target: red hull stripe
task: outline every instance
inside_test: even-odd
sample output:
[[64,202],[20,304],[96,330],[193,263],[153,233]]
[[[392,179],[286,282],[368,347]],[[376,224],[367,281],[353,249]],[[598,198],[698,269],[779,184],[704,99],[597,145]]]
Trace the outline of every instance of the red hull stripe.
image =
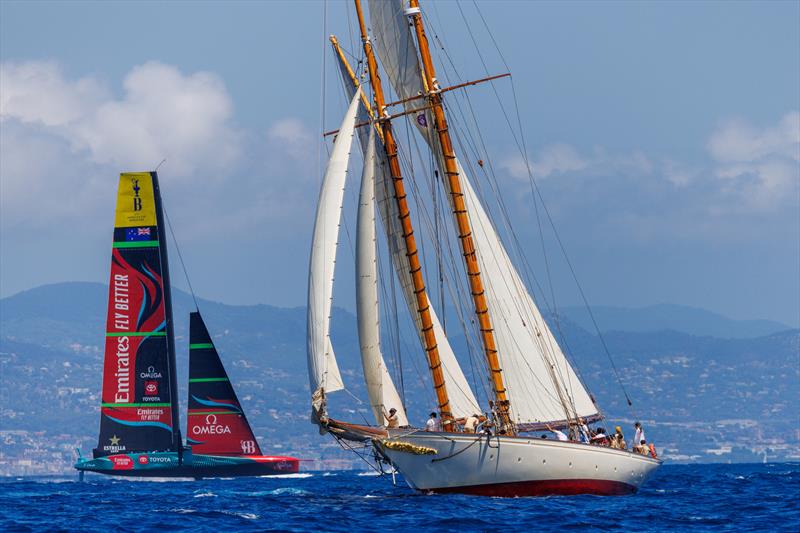
[[565,479],[561,480],[542,480],[492,484],[456,487],[446,487],[429,490],[436,493],[457,493],[486,496],[510,497],[592,494],[597,495],[624,495],[636,492],[636,487],[622,482],[607,480],[583,479]]

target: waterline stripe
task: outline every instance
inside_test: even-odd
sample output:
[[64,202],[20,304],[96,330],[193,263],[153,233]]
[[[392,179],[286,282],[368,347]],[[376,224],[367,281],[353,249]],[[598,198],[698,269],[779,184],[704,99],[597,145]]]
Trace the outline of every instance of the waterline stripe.
[[190,344],[189,347],[191,349],[207,349],[214,348],[214,345],[211,343],[197,343],[193,344]]
[[189,383],[193,383],[214,382],[226,382],[230,380],[226,377],[221,377],[223,378],[199,378],[189,379]]
[[171,407],[171,403],[101,403],[101,407]]
[[166,336],[166,332],[162,331],[155,331],[153,332],[107,332],[106,335],[108,337],[112,337],[131,336],[135,337],[152,336]]
[[151,240],[149,241],[140,241],[118,242],[113,242],[113,248],[135,248],[158,247],[160,242],[157,240]]

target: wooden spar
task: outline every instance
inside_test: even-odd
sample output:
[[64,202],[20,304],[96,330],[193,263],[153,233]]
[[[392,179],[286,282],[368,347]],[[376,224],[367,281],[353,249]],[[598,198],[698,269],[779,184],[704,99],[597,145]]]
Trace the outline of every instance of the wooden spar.
[[360,0],[354,0],[375,101],[375,115],[378,119],[384,138],[384,146],[393,182],[394,194],[398,209],[398,215],[402,226],[403,236],[416,298],[417,308],[421,323],[421,331],[429,367],[432,377],[443,427],[446,430],[455,430],[451,409],[432,321],[429,301],[423,277],[412,225],[395,141],[390,120],[385,118],[385,100],[376,60],[367,32]]
[[[330,35],[329,39],[336,54],[351,80],[356,88],[357,90],[361,85],[359,80],[346,58],[341,48],[335,35]],[[368,115],[374,118],[374,112],[366,94],[363,90],[361,93],[361,101],[367,111]],[[324,133],[322,137],[337,133],[338,133],[339,129],[334,131]],[[380,128],[376,127],[376,132],[383,141],[383,137]],[[364,126],[369,124],[369,122],[356,124],[356,127]]]
[[[384,116],[382,120],[391,120],[410,114],[418,113],[418,112],[427,110],[433,107],[428,105],[417,108],[405,110],[405,111],[398,113]],[[332,130],[323,133],[323,137],[324,137],[336,134],[340,131],[339,130]],[[372,123],[370,122],[359,122],[354,125],[355,128],[363,127]],[[370,109],[370,116],[374,117]],[[377,123],[376,126],[377,129]]]
[[[478,84],[484,82],[506,77],[510,77],[511,73],[505,73],[455,85],[439,90],[440,94],[441,93]],[[355,86],[358,87],[359,83],[337,43],[334,42],[336,38],[331,36],[332,43],[342,62],[345,66]],[[432,108],[431,106],[426,106],[420,108],[408,110],[387,116],[389,120],[403,116]],[[385,107],[393,106],[424,98],[427,98],[427,94],[422,94],[385,104]],[[370,115],[374,118],[374,114],[371,108],[367,103],[366,96],[362,94],[362,100],[365,104]],[[340,130],[336,129],[323,133],[323,137],[336,134]],[[356,128],[366,126],[370,122],[362,122],[355,125]]]
[[493,328],[472,234],[470,222],[466,208],[458,168],[439,89],[420,10],[418,0],[410,0],[408,12],[413,21],[418,42],[423,74],[429,88],[427,96],[432,107],[439,142],[441,147],[449,191],[452,199],[452,206],[465,265],[468,275],[476,315],[478,319],[484,348],[495,398],[495,409],[502,429],[509,433],[515,432],[509,413],[509,405],[498,356]]
[[[458,84],[441,89],[437,92],[442,93],[452,91],[454,90],[471,86],[481,83],[511,76],[511,73],[505,73],[475,80]],[[388,107],[406,103],[407,102],[419,99],[426,98],[427,94],[420,94],[385,104]]]

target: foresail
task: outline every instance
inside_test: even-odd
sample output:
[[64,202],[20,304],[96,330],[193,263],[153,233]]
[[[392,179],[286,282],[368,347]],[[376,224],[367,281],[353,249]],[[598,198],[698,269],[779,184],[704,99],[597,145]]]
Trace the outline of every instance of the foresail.
[[589,418],[598,413],[597,408],[568,361],[538,309],[503,245],[488,215],[477,196],[460,162],[457,168],[461,177],[465,201],[472,225],[473,237],[493,323],[503,375],[514,421],[521,425],[565,420],[577,416]]
[[345,183],[360,95],[360,88],[353,98],[337,135],[322,183],[316,215],[311,252],[309,274],[307,329],[308,344],[307,349],[309,379],[312,394],[320,389],[328,393],[343,389],[343,383],[330,339],[330,324],[334,274]]
[[362,363],[370,403],[377,425],[385,425],[385,415],[392,407],[397,410],[398,423],[402,426],[408,425],[408,420],[399,395],[389,373],[381,351],[380,340],[380,324],[378,300],[378,291],[375,206],[375,129],[370,127],[361,185],[357,225],[356,264],[356,291],[358,328]]

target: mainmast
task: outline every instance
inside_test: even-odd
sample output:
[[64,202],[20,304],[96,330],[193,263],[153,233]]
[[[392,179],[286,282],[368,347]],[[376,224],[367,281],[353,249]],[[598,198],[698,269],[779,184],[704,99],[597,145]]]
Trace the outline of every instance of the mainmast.
[[469,219],[462,190],[456,157],[451,139],[427,39],[419,6],[418,0],[410,0],[410,8],[407,13],[413,21],[417,37],[422,64],[423,78],[432,110],[439,141],[441,147],[448,187],[452,199],[451,204],[456,223],[464,261],[468,275],[475,311],[478,320],[496,402],[495,408],[502,428],[509,432],[514,432],[509,413],[509,405],[499,361],[494,333],[478,262]]
[[429,301],[422,273],[399,161],[391,124],[385,113],[385,100],[374,52],[368,36],[360,1],[354,0],[365,54],[375,101],[375,112],[383,137],[383,142],[393,183],[394,193],[403,233],[403,239],[410,267],[417,307],[421,322],[421,331],[439,407],[443,428],[453,430],[452,423],[453,417],[448,396],[432,320]]

